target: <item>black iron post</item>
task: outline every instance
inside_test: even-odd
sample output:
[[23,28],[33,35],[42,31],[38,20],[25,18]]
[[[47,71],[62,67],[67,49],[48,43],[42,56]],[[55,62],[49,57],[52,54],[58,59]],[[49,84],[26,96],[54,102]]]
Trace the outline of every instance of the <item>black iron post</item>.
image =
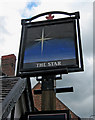
[[33,111],[34,111],[34,104],[32,92],[31,87],[30,77],[27,77],[27,83],[28,93],[30,106],[30,112]]
[[11,116],[10,120],[14,120],[15,108],[15,106],[14,106],[11,112]]

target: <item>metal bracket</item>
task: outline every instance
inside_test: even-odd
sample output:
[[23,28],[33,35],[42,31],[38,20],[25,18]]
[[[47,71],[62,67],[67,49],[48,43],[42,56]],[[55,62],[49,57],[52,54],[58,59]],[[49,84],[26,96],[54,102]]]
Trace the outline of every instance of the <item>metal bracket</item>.
[[54,85],[55,75],[49,75],[47,76],[43,76],[42,79],[42,89],[41,87],[42,91],[49,90],[54,90]]
[[[74,92],[73,87],[67,87],[65,88],[59,88],[53,89],[57,92],[55,93],[65,93],[70,92]],[[36,95],[37,94],[42,94],[42,90],[34,90],[34,94]]]
[[[60,75],[53,75],[53,77],[50,78],[50,75],[49,78],[52,79],[53,78],[55,80],[62,80],[62,74],[58,74]],[[47,79],[49,77],[47,76],[37,76],[36,79],[38,81],[43,81],[43,79]],[[52,75],[51,75],[51,76],[52,76]]]

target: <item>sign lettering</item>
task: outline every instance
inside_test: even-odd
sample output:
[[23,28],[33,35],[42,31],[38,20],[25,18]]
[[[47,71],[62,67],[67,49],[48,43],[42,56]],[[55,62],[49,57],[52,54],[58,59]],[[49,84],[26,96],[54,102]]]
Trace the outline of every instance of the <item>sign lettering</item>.
[[37,63],[36,67],[37,65],[37,68],[42,67],[50,67],[57,66],[61,66],[62,64],[62,62],[60,61],[56,61],[58,62],[53,62],[41,63]]

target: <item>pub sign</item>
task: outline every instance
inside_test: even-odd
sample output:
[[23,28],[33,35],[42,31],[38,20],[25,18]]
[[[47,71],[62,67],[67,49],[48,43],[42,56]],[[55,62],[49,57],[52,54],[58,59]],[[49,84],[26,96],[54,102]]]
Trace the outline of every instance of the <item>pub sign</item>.
[[[76,13],[72,13],[74,14],[73,17],[69,17],[56,19],[39,21],[34,22],[30,19],[26,19],[22,20],[22,28],[21,39],[19,56],[18,69],[18,74],[21,75],[27,75],[34,76],[46,74],[55,74],[64,73],[64,71],[70,72],[74,72],[83,70],[82,50],[81,45],[79,26],[79,17]],[[45,14],[40,14],[43,15]]]

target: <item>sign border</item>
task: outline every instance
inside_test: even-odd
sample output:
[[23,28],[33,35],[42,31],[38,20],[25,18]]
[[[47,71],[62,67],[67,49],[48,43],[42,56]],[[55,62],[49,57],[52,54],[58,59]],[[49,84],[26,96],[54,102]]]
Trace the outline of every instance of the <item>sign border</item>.
[[[77,16],[73,17],[61,18],[60,19],[48,20],[33,22],[26,22],[30,19],[23,19],[22,25],[21,40],[19,54],[18,65],[17,72],[17,76],[37,76],[47,74],[62,74],[70,72],[76,72],[83,71],[83,61],[82,52],[81,41],[80,32],[79,21],[79,17],[75,17]],[[77,61],[77,65],[79,66],[75,67],[71,66],[72,67],[68,69],[67,67],[63,66],[57,68],[57,67],[48,68],[42,69],[40,68],[39,70],[37,67],[37,70],[33,68],[34,69],[27,69],[29,70],[23,69],[22,70],[23,66],[23,56],[24,50],[23,52],[23,47],[25,47],[24,44],[24,40],[22,39],[25,39],[27,30],[27,27],[31,27],[31,25],[34,27],[38,25],[41,26],[45,25],[49,24],[48,25],[56,23],[57,24],[65,22],[69,22],[71,21],[75,21],[74,26],[75,24],[75,28],[77,28],[75,32],[74,30],[75,34],[75,38],[79,38],[77,39],[79,40],[75,41],[75,47],[77,51],[76,53]],[[78,47],[77,45],[78,42]],[[80,67],[79,65],[80,62]],[[77,30],[77,34],[76,32]],[[79,56],[78,54],[79,52]]]

